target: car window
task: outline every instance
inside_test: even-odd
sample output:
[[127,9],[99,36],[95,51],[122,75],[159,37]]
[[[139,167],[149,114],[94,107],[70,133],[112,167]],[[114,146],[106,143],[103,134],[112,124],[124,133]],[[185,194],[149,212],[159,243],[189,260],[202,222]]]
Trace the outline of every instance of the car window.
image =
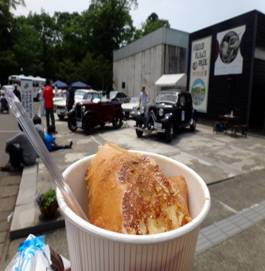
[[127,96],[123,93],[118,93],[117,96],[117,98],[126,98]]
[[77,99],[82,100],[84,97],[86,93],[87,92],[85,92],[81,90],[76,90],[75,95],[75,99]]
[[133,97],[130,99],[130,103],[138,103],[139,101],[139,97]]
[[115,98],[117,94],[117,91],[111,91],[109,94],[109,96],[111,100]]
[[184,107],[186,104],[186,99],[185,95],[181,95],[179,99],[179,101],[180,105]]
[[172,102],[175,103],[177,102],[178,97],[177,93],[161,93],[157,96],[156,101],[156,103],[170,102],[171,104]]

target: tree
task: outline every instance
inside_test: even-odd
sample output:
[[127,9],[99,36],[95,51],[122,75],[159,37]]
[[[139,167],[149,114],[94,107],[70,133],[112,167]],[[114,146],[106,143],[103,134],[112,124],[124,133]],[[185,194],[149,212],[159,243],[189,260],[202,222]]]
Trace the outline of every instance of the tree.
[[135,30],[134,34],[134,38],[135,40],[144,36],[162,27],[166,27],[169,28],[170,26],[168,20],[160,19],[156,13],[151,13],[143,24],[141,29]]
[[15,55],[17,64],[19,68],[19,70],[23,69],[23,73],[27,74],[36,75],[43,74],[43,63],[40,61],[41,57],[41,51],[42,45],[41,41],[39,37],[39,33],[35,30],[33,26],[26,17],[18,17],[15,22],[13,33],[14,39],[13,51]]
[[7,75],[20,73],[23,67],[23,73],[41,76],[53,79],[60,79],[69,83],[76,80],[82,80],[86,81],[94,87],[101,89],[110,89],[112,86],[112,58],[113,50],[118,49],[132,40],[134,31],[135,31],[130,14],[130,9],[137,5],[137,0],[92,0],[90,7],[81,14],[77,13],[58,12],[51,16],[44,11],[39,14],[30,14],[26,17],[13,17],[9,10],[20,4],[24,4],[24,0],[0,0],[0,68],[5,71],[0,74],[0,79],[1,83],[7,80]]
[[23,0],[9,0],[5,1],[8,2],[9,8],[10,10],[10,8],[17,9],[15,8],[19,5],[21,5],[25,6],[25,1]]
[[85,27],[87,31],[86,37],[88,44],[88,48],[93,51],[96,56],[102,55],[108,59],[112,61],[113,50],[120,48],[120,46],[127,44],[128,40],[132,39],[133,33],[133,26],[131,17],[129,13],[132,3],[135,3],[135,1],[107,0],[99,0],[101,1],[96,1],[89,7],[88,11],[84,13],[84,18],[88,23]]

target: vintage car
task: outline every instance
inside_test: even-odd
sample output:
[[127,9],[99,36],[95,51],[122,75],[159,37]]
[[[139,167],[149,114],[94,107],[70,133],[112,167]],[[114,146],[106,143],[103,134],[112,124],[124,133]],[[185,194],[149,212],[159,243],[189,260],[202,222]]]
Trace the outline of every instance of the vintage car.
[[139,104],[139,97],[135,96],[136,97],[131,97],[129,102],[128,103],[124,103],[120,106],[122,106],[122,108],[124,115],[125,119],[131,119],[132,117],[132,112],[136,110],[137,108],[138,110]]
[[[54,105],[57,115],[60,120],[62,120],[66,117],[68,112],[66,104],[66,92],[63,92],[63,93],[59,95],[60,94],[55,95],[54,100]],[[102,93],[91,89],[79,89],[75,91],[74,97],[75,103],[77,103],[86,100],[91,101],[95,98],[97,98],[101,97]]]
[[193,132],[196,128],[196,120],[197,122],[196,112],[193,108],[192,103],[192,97],[189,92],[179,91],[161,91],[159,95],[158,95],[154,104],[147,105],[143,114],[139,110],[134,113],[133,117],[136,122],[136,133],[138,137],[142,137],[144,133],[150,134],[155,133],[162,135],[167,142],[169,142],[172,140],[178,129],[183,128],[188,128]]
[[107,123],[111,123],[114,128],[120,128],[123,123],[123,114],[121,106],[121,103],[117,102],[108,101],[98,98],[93,101],[94,102],[85,100],[85,101],[77,103],[74,107],[68,114],[68,127],[71,131],[75,131],[79,128],[84,130],[88,135],[92,132],[97,125],[103,127]]
[[106,100],[115,101],[122,103],[126,103],[130,101],[130,97],[128,97],[125,93],[114,90],[110,91],[108,95],[104,96],[105,101]]

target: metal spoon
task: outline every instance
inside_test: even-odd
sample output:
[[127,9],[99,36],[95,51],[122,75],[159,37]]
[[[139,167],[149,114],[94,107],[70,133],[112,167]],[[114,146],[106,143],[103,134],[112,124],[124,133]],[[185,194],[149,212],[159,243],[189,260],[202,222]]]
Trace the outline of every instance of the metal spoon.
[[12,90],[5,90],[5,97],[9,104],[11,111],[15,116],[19,123],[22,127],[25,134],[31,143],[33,147],[45,165],[49,172],[52,180],[55,185],[61,192],[65,200],[70,208],[79,216],[85,220],[88,221],[87,217],[77,200],[71,189],[68,185],[64,180],[63,176],[46,147],[43,141],[36,130],[31,119],[29,117],[24,108],[18,99],[15,95]]

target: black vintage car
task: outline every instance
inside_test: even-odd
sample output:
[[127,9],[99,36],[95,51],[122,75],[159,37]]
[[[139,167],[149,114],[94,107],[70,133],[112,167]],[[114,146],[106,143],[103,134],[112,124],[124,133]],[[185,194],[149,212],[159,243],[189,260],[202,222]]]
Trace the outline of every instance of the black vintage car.
[[192,103],[192,97],[189,92],[175,91],[161,91],[159,95],[157,96],[155,104],[147,105],[143,114],[139,111],[135,112],[133,116],[136,122],[136,133],[138,137],[142,137],[144,133],[150,134],[151,133],[156,133],[162,135],[167,142],[169,142],[172,140],[178,129],[183,128],[188,128],[193,132],[196,128],[196,120],[197,122],[196,112],[193,108]]
[[123,114],[120,102],[105,101],[101,101],[99,98],[97,102],[87,101],[82,102],[76,104],[72,110],[68,114],[68,127],[71,131],[75,131],[79,128],[84,130],[86,134],[90,134],[97,125],[102,127],[107,123],[111,123],[114,128],[120,128],[123,123]]

